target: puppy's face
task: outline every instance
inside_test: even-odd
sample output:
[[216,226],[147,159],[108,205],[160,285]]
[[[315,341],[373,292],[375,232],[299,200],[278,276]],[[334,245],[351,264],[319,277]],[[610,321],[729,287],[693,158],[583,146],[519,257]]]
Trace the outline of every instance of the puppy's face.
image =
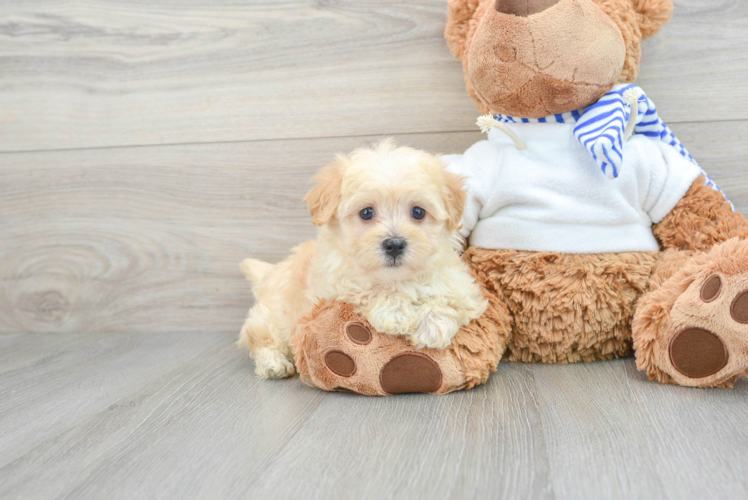
[[446,171],[441,160],[422,151],[402,147],[397,149],[390,141],[385,141],[372,149],[358,149],[348,157],[339,156],[334,163],[320,172],[317,177],[317,186],[306,196],[315,223],[324,227],[322,232],[360,271],[373,278],[384,281],[406,279],[413,274],[428,268],[441,252],[453,252],[453,238],[459,226],[465,201],[465,195],[460,178]]

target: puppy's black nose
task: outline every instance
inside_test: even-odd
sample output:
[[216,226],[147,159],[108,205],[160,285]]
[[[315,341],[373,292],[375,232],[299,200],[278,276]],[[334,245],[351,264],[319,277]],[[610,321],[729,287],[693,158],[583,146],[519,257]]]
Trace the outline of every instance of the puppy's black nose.
[[407,245],[406,239],[395,237],[385,239],[382,243],[382,247],[387,255],[393,258],[400,256],[404,251]]

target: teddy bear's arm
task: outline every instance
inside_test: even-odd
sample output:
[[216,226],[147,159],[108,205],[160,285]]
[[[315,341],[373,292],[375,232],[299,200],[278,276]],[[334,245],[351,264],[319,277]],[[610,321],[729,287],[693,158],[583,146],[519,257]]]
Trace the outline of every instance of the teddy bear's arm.
[[722,193],[706,185],[706,177],[702,175],[694,181],[686,194],[663,220],[653,226],[653,231],[663,248],[668,248],[684,250],[707,250],[716,244],[737,237],[741,239],[748,239],[748,223],[742,214],[733,210],[732,206],[725,198]]

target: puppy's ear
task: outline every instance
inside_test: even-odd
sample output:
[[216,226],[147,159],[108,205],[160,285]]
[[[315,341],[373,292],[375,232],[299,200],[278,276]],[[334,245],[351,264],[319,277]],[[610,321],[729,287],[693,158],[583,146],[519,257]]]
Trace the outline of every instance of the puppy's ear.
[[337,156],[334,162],[330,165],[322,169],[315,175],[314,180],[315,185],[306,195],[304,199],[308,204],[308,208],[313,220],[313,224],[320,226],[324,225],[332,218],[340,203],[341,195],[343,172],[348,162],[347,158],[341,156]]
[[445,170],[444,173],[444,201],[448,216],[447,224],[451,231],[456,231],[461,229],[461,220],[464,212],[467,196],[464,184],[464,178]]

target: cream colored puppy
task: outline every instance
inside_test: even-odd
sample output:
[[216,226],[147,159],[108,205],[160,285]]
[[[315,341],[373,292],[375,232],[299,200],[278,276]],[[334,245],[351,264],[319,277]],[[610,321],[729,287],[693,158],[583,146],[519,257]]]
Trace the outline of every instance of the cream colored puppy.
[[295,373],[289,341],[300,318],[310,312],[317,300],[343,300],[358,308],[375,329],[384,333],[403,336],[419,347],[446,348],[460,327],[483,314],[488,305],[458,253],[461,241],[458,231],[466,196],[460,178],[447,171],[439,158],[411,148],[396,147],[392,141],[386,140],[371,149],[358,149],[348,156],[338,155],[333,163],[320,171],[315,178],[316,185],[305,197],[315,225],[320,226],[316,240],[298,246],[290,258],[276,265],[248,259],[240,266],[252,285],[256,300],[240,333],[240,343],[248,344],[259,376],[279,378]]

